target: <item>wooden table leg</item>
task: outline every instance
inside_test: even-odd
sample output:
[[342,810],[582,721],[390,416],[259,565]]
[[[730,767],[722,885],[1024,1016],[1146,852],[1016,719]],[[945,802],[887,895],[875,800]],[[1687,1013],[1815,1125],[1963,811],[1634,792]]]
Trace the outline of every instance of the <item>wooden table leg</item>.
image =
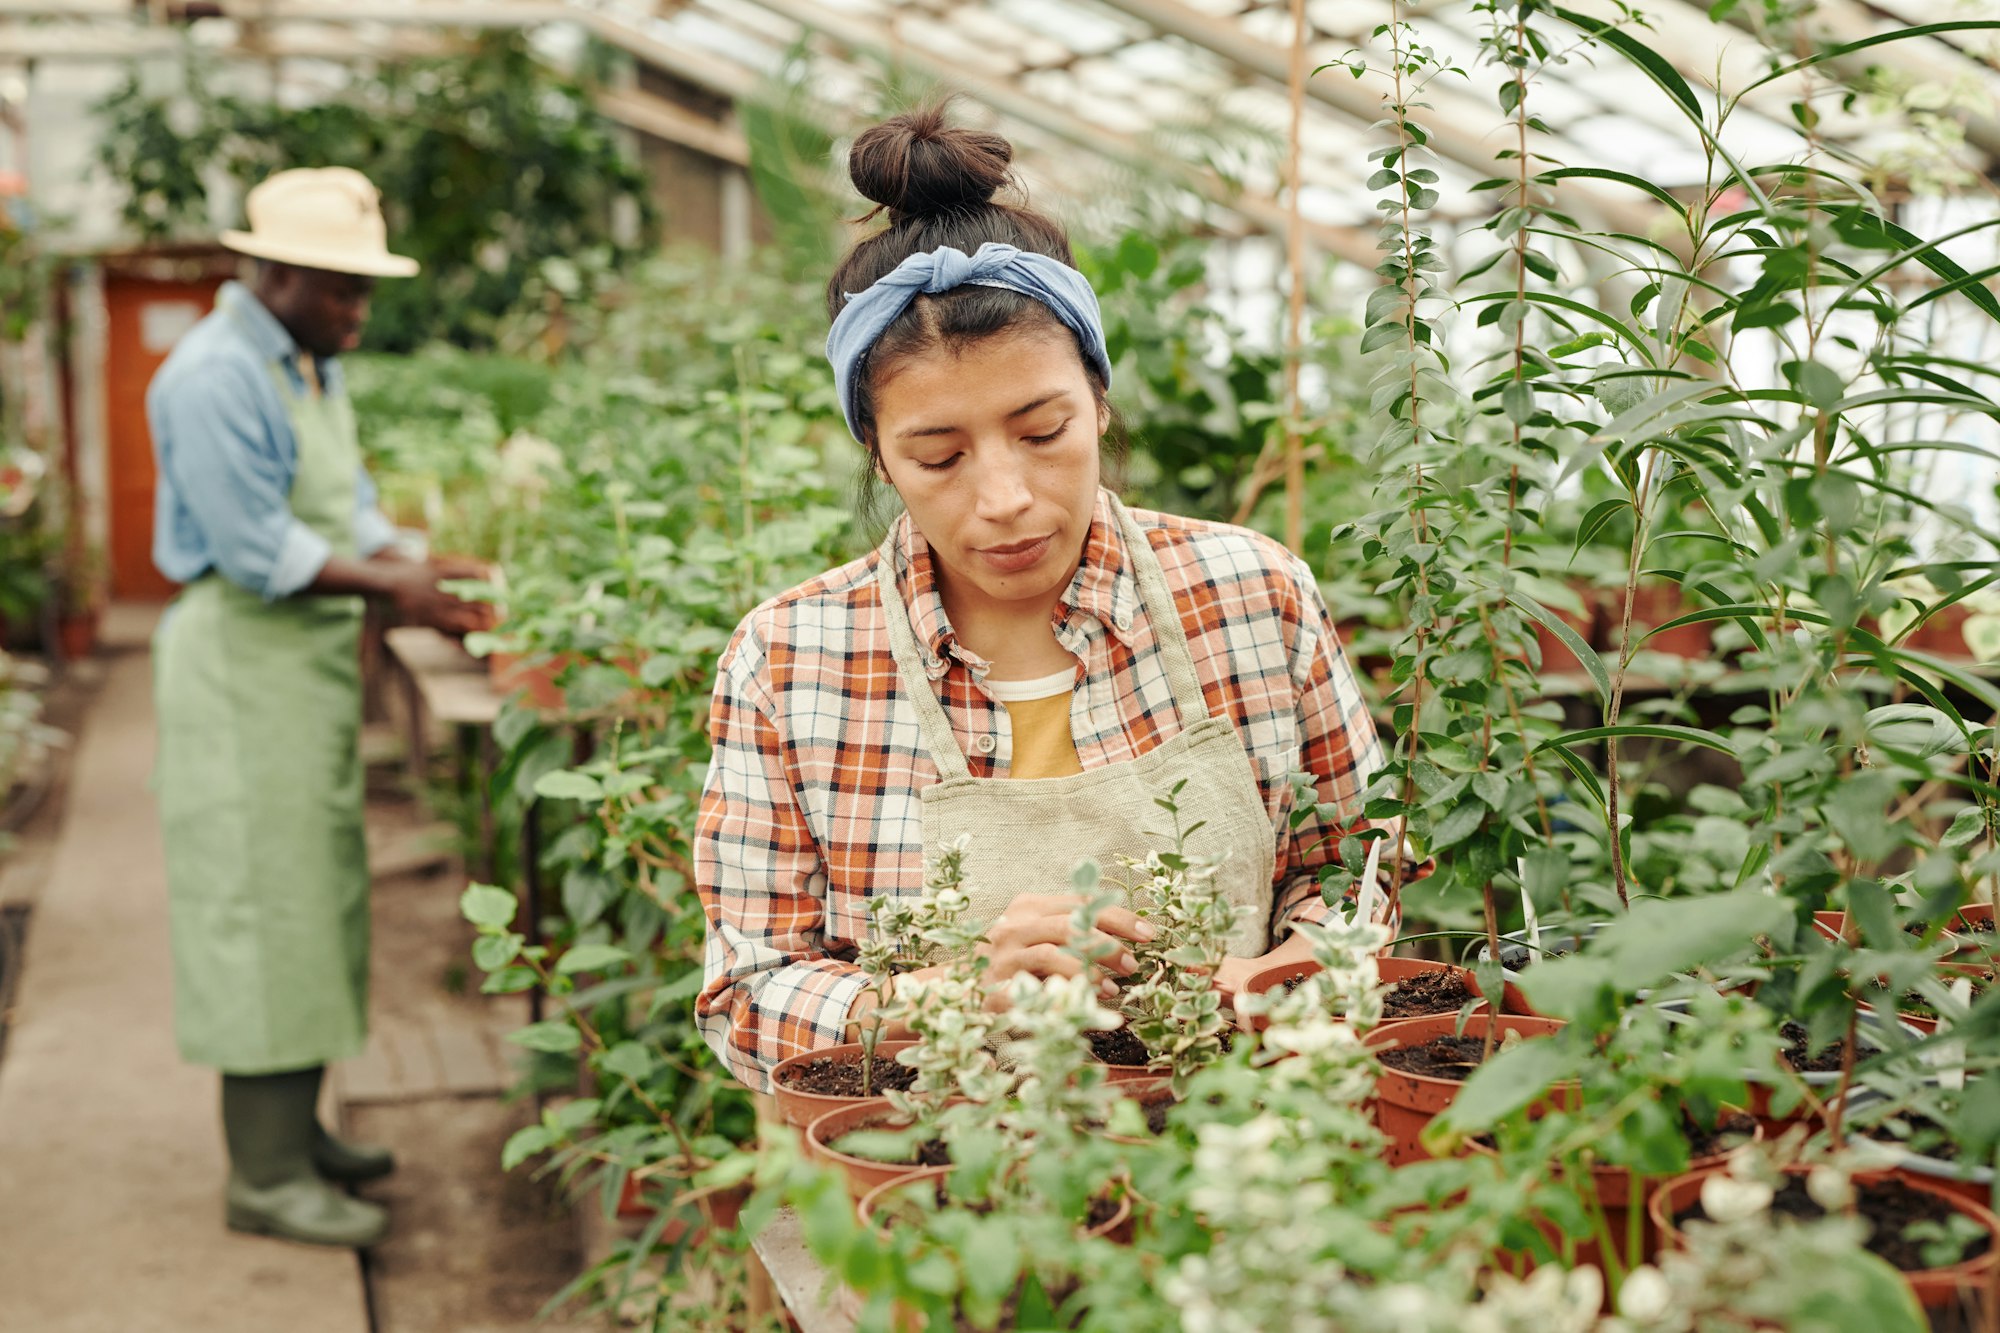
[[406,768],[412,800],[421,800],[427,774],[425,708],[415,672],[407,665],[398,661],[403,686],[406,733]]
[[488,883],[494,883],[499,873],[497,836],[492,783],[497,764],[497,747],[491,727],[480,727],[478,742],[478,762],[473,776],[479,821],[479,847],[484,869],[482,878]]

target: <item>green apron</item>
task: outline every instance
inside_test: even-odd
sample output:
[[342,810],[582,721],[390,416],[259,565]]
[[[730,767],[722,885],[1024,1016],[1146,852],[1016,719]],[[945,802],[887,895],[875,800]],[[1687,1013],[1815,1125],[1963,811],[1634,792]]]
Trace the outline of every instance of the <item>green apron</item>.
[[[271,1073],[322,1064],[357,1054],[366,1039],[369,926],[360,729],[359,642],[363,608],[360,598],[302,595],[270,603],[212,571],[185,588],[168,611],[154,646],[159,739],[156,779],[164,834],[176,987],[176,1032],[184,1059],[235,1074]],[[291,511],[342,556],[352,556],[359,450],[350,404],[344,396],[302,397],[273,365],[298,442]]]

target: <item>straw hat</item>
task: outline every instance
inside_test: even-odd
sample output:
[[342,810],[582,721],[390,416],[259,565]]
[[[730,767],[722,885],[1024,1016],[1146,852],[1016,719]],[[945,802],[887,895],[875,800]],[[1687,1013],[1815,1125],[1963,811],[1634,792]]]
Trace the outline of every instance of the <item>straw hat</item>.
[[386,228],[379,204],[379,192],[364,175],[347,167],[289,170],[272,175],[250,191],[245,202],[250,231],[228,230],[221,234],[221,244],[235,251],[261,259],[339,273],[384,277],[407,277],[419,272],[417,260],[389,253],[386,246]]

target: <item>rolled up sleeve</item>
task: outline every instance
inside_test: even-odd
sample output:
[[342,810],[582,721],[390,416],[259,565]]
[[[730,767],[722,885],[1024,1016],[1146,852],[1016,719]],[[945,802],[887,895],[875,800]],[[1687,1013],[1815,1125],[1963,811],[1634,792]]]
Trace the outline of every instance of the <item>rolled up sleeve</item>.
[[867,983],[857,966],[826,956],[825,909],[827,882],[820,854],[793,794],[774,714],[739,635],[719,673],[709,724],[713,753],[703,792],[694,847],[697,887],[708,920],[703,988],[695,1007],[705,1038],[737,1078],[753,1090],[767,1090],[770,1067],[790,1055],[842,1042],[849,1013]]
[[353,529],[356,550],[363,557],[371,556],[393,545],[397,537],[397,528],[380,509],[378,491],[365,467],[358,469],[356,484],[356,508]]
[[316,578],[331,553],[329,543],[294,515],[289,504],[289,472],[275,450],[254,382],[246,368],[224,363],[162,385],[149,398],[149,414],[160,461],[178,499],[199,528],[213,567],[231,581],[272,601],[300,592]]

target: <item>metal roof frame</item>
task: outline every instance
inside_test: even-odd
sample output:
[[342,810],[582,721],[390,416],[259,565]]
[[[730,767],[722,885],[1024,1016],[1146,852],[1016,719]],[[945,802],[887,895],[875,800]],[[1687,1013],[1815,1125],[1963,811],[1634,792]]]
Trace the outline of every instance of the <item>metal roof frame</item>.
[[[423,44],[387,35],[415,28],[488,28],[570,23],[676,77],[733,101],[755,95],[800,42],[854,87],[873,65],[900,67],[964,92],[1024,135],[1024,147],[1047,144],[1035,165],[1076,192],[1096,160],[1151,168],[1260,230],[1282,235],[1292,202],[1275,154],[1241,150],[1222,167],[1197,143],[1192,114],[1176,133],[1152,133],[1178,108],[1207,115],[1248,143],[1282,141],[1291,29],[1285,0],[222,0],[213,6],[252,36],[224,55],[382,59],[409,53]],[[1358,185],[1369,149],[1383,145],[1381,88],[1332,71],[1307,83],[1299,194],[1310,246],[1364,266],[1375,261],[1373,199]],[[157,21],[173,7],[161,0],[136,10],[125,0],[0,0],[0,60],[123,59],[177,47],[180,29]],[[1673,112],[1578,64],[1549,74],[1573,111],[1571,132],[1534,137],[1529,147],[1546,158],[1573,163],[1601,160],[1604,142],[1660,142],[1678,129]],[[1661,19],[1648,38],[1700,90],[1720,67],[1731,80],[1785,58],[1764,46],[1742,6],[1725,29],[1689,0],[1643,0]],[[1468,86],[1433,85],[1424,117],[1448,187],[1512,171],[1494,153],[1513,142],[1491,97],[1491,70]],[[1921,81],[1966,80],[2000,100],[2000,76],[1990,58],[1936,37],[1872,47],[1863,57],[1826,63],[1824,85],[1873,65]],[[734,127],[626,89],[603,99],[605,112],[638,129],[740,165],[748,149]],[[1554,193],[1557,206],[1614,230],[1645,232],[1658,218],[1652,203],[1595,182],[1569,180]],[[1853,40],[1920,18],[1921,0],[1819,0],[1816,20],[1835,40]],[[1381,45],[1365,32],[1390,11],[1314,2],[1307,9],[1314,61]],[[1402,12],[1474,73],[1477,35],[1439,0],[1413,0]],[[1775,84],[1741,103],[1749,128],[1773,147],[1805,146],[1788,123],[1796,88]],[[1990,177],[2000,150],[2000,119],[1978,110],[1967,117],[1967,138]],[[1863,118],[1826,115],[1819,131],[1832,142],[1867,135]],[[1608,0],[1568,0],[1581,11],[1613,17]]]

